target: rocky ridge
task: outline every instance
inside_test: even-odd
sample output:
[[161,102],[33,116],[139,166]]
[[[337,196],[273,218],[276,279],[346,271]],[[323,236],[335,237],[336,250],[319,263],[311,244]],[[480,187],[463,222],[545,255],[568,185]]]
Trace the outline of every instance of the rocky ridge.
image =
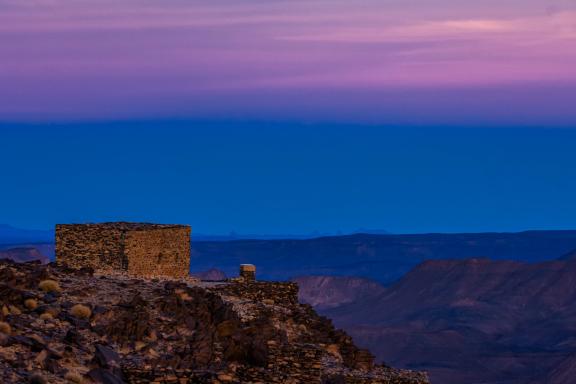
[[120,275],[95,275],[91,269],[75,270],[60,266],[35,263],[18,264],[2,260],[0,267],[0,382],[7,383],[201,383],[283,383],[422,384],[429,383],[425,373],[398,370],[384,365],[373,365],[374,358],[368,351],[357,348],[347,334],[334,328],[330,320],[320,316],[308,305],[298,304],[298,286],[292,283],[246,282],[238,280],[224,283],[207,283],[192,279],[170,280],[142,280]]
[[28,246],[26,247],[19,247],[0,250],[0,260],[5,259],[17,262],[22,262],[39,261],[44,264],[48,263],[50,261],[48,257],[43,254],[35,247]]
[[300,276],[291,280],[299,284],[299,298],[301,302],[312,305],[317,310],[324,310],[334,308],[360,300],[378,296],[384,293],[386,288],[377,282],[369,279],[343,276]]

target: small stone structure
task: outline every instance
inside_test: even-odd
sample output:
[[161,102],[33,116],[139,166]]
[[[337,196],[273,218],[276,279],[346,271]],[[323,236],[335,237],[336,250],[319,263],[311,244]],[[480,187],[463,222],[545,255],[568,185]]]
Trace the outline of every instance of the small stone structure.
[[240,267],[240,277],[241,277],[246,281],[255,281],[256,279],[256,267],[252,264],[241,264]]
[[131,275],[145,277],[165,277],[182,278],[188,276],[190,263],[190,236],[191,230],[189,226],[159,224],[115,222],[117,223],[85,224],[66,224],[56,225],[56,259],[58,264],[76,268],[90,267],[99,272],[125,272]]

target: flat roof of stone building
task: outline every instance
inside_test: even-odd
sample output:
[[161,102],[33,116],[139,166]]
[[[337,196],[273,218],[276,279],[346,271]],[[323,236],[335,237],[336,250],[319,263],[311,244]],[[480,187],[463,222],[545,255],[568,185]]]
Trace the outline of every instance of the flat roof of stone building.
[[174,228],[189,228],[189,225],[175,224],[161,224],[149,223],[127,222],[105,222],[103,223],[82,223],[60,224],[55,225],[58,226],[66,226],[70,227],[79,226],[86,226],[105,229],[116,229],[124,231],[149,230],[159,229]]

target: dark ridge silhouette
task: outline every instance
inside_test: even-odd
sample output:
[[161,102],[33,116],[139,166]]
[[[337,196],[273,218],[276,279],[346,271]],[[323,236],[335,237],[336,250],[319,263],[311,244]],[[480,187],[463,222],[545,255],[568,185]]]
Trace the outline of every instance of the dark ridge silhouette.
[[327,276],[303,276],[292,279],[299,285],[299,298],[301,302],[309,304],[313,306],[317,309],[325,309],[332,308],[379,295],[385,292],[386,288],[380,284],[372,280],[353,277]]
[[12,248],[4,250],[0,250],[0,259],[7,259],[16,262],[20,263],[34,261],[38,261],[44,264],[49,263],[49,258],[43,254],[33,247],[20,247],[18,248]]
[[192,242],[192,267],[196,270],[207,270],[211,268],[219,268],[229,275],[235,274],[238,263],[257,263],[260,278],[275,280],[287,280],[296,276],[315,275],[350,276],[369,278],[388,285],[397,280],[414,267],[425,260],[446,259],[488,258],[496,260],[513,260],[535,262],[556,259],[576,249],[576,231],[528,231],[517,233],[426,234],[408,235],[380,235],[362,234],[299,240],[242,240],[222,242]]

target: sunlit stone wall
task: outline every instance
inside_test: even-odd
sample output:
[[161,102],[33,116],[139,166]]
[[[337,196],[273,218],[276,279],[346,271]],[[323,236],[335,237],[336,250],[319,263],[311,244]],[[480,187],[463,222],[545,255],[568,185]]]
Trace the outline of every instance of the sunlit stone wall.
[[121,223],[83,224],[65,224],[56,226],[56,262],[75,268],[90,267],[99,272],[125,272],[134,276],[153,277],[186,277],[189,271],[190,255],[190,227],[182,225],[165,225],[142,223]]

